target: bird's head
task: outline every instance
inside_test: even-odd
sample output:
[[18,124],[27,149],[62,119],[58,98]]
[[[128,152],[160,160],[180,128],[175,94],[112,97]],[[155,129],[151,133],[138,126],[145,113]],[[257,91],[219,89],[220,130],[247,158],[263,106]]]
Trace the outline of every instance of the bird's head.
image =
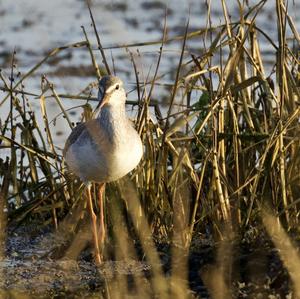
[[115,76],[107,75],[108,76],[103,76],[99,82],[99,86],[98,97],[99,102],[96,109],[100,108],[100,109],[104,106],[108,105],[110,106],[121,105],[119,104],[124,105],[126,100],[126,93],[124,89],[122,80],[119,78]]

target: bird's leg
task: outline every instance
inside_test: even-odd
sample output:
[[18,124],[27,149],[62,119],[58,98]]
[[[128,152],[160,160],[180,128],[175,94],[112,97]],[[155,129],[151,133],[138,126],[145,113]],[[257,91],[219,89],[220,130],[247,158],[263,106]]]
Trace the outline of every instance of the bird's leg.
[[92,225],[92,229],[94,241],[95,251],[95,259],[97,264],[101,264],[102,262],[101,256],[100,254],[98,237],[97,226],[97,218],[95,212],[94,214],[92,199],[91,192],[91,188],[92,184],[88,182],[87,186],[88,196],[87,201],[88,199],[88,207],[91,218]]
[[99,211],[100,223],[99,238],[100,242],[100,246],[103,246],[105,238],[105,233],[106,235],[105,228],[104,213],[103,202],[104,198],[103,198],[105,187],[105,183],[99,185]]

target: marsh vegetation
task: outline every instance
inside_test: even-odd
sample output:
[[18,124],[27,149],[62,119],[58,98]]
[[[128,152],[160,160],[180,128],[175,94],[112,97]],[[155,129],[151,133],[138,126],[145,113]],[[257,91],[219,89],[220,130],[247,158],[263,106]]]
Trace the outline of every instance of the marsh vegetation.
[[[62,150],[53,143],[52,120],[48,117],[46,103],[52,100],[61,110],[57,117],[64,121],[66,127],[74,128],[69,110],[64,108],[64,99],[81,100],[86,100],[86,104],[80,106],[81,122],[91,118],[93,97],[91,91],[97,88],[97,81],[103,74],[114,73],[114,66],[101,44],[101,35],[91,13],[92,24],[97,44],[92,44],[83,27],[83,41],[53,49],[26,73],[19,73],[16,63],[16,52],[10,56],[10,73],[0,72],[1,106],[9,107],[0,122],[0,225],[1,293],[8,298],[60,296],[94,298],[268,298],[300,298],[299,257],[298,253],[300,193],[299,116],[300,82],[299,49],[300,37],[295,24],[287,11],[285,1],[276,0],[277,40],[272,40],[264,29],[256,26],[256,19],[262,10],[266,1],[261,1],[251,7],[240,5],[240,21],[231,23],[225,1],[221,1],[224,21],[218,27],[211,26],[209,0],[207,4],[207,28],[191,31],[188,20],[181,33],[173,37],[168,34],[167,16],[161,20],[164,27],[160,41],[118,46],[127,50],[136,82],[128,106],[144,145],[144,155],[138,167],[124,179],[107,185],[105,208],[108,237],[103,252],[106,263],[98,268],[93,265],[90,225],[86,205],[86,191],[82,183],[69,172],[62,158]],[[85,89],[73,94],[60,94],[46,72],[40,79],[40,93],[34,93],[26,89],[26,81],[46,62],[57,57],[61,60],[78,47],[82,48],[90,54],[91,68],[85,70],[95,78]],[[158,44],[158,51],[154,54],[155,69],[148,77],[140,72],[136,62],[138,54],[131,49],[147,48]],[[174,42],[181,42],[181,49],[170,73],[160,72],[160,60],[165,54],[165,46]],[[265,63],[260,46],[262,39],[275,58]],[[164,98],[159,100],[153,95],[157,86],[165,88]],[[199,40],[199,50],[187,47],[190,40]],[[32,110],[32,102],[39,100],[40,111]],[[97,206],[97,185],[93,186],[93,197]],[[101,55],[101,61],[97,61],[94,54]],[[41,115],[42,122],[37,121],[37,114]]]

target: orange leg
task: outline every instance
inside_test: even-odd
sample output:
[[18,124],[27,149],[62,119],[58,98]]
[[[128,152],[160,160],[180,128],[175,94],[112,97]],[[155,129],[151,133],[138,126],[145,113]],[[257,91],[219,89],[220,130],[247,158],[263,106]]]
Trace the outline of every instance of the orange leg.
[[105,188],[105,184],[104,183],[99,185],[99,209],[100,225],[99,234],[100,246],[102,247],[104,243],[105,239],[106,232],[105,229],[104,212],[103,202],[104,198],[103,197]]
[[98,236],[97,227],[97,218],[94,212],[93,207],[91,192],[91,183],[89,183],[88,185],[87,183],[88,197],[88,207],[91,218],[92,224],[92,229],[94,241],[95,251],[95,257],[96,263],[100,265],[102,262],[101,256],[100,253]]

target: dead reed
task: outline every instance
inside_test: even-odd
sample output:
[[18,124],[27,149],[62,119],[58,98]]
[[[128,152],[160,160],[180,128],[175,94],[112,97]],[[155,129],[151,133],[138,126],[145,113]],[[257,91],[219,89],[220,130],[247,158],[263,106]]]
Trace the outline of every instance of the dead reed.
[[[106,259],[138,259],[137,239],[147,262],[152,266],[150,278],[133,276],[134,289],[139,298],[195,298],[188,284],[188,252],[200,236],[206,234],[208,227],[214,240],[220,243],[221,253],[215,266],[203,274],[203,279],[213,298],[231,298],[230,261],[232,241],[249,228],[263,223],[273,240],[274,234],[271,227],[275,225],[274,216],[262,213],[261,207],[267,206],[277,218],[276,234],[285,235],[283,227],[289,231],[298,227],[300,202],[299,197],[300,152],[299,101],[300,96],[299,49],[300,38],[293,20],[289,15],[284,1],[276,0],[278,41],[271,40],[263,28],[257,27],[255,22],[266,1],[261,1],[248,11],[240,4],[240,21],[231,23],[223,0],[224,25],[212,28],[209,21],[206,29],[189,33],[188,23],[184,35],[168,38],[166,34],[166,25],[161,41],[115,46],[124,49],[160,44],[155,74],[144,82],[136,69],[135,57],[131,55],[136,81],[136,100],[127,104],[138,106],[136,125],[144,144],[144,156],[142,162],[126,180],[111,184],[106,195],[106,215],[109,233],[106,249]],[[95,80],[103,73],[112,73],[109,64],[105,57],[106,48],[102,47],[93,16],[90,10],[95,33],[104,64],[104,68],[99,67],[94,56],[95,47],[91,45],[86,32],[84,41],[54,49],[26,73],[19,76],[15,73],[15,58],[12,54],[11,75],[0,72],[2,96],[0,106],[9,101],[10,109],[0,123],[0,151],[8,150],[7,158],[1,154],[0,165],[0,229],[3,233],[8,225],[18,225],[38,217],[46,225],[52,223],[54,228],[70,235],[70,247],[63,254],[76,259],[87,243],[79,244],[76,238],[82,216],[80,211],[84,210],[84,191],[81,183],[69,174],[54,143],[44,100],[54,100],[60,108],[68,126],[73,127],[63,103],[63,98],[84,99],[84,96],[58,94],[55,87],[46,76],[42,78],[41,92],[38,96],[24,89],[23,84],[48,59],[67,49],[83,47],[89,51],[95,71]],[[170,94],[166,101],[167,113],[163,112],[152,98],[152,92],[167,74],[161,73],[159,67],[165,44],[182,41],[182,50],[178,58],[178,63],[173,70],[174,80],[169,86]],[[125,298],[131,291],[124,277],[119,276],[108,284],[103,298]],[[156,245],[164,242],[170,245],[171,264],[169,277],[165,275]],[[299,276],[293,274],[294,268],[290,265],[289,252],[296,256],[292,245],[285,245],[282,259],[289,271],[298,295]],[[260,43],[264,38],[275,56],[269,71],[266,71],[266,63],[260,49]],[[188,43],[190,39],[204,40],[204,53],[194,54],[189,52]],[[29,104],[35,97],[39,97],[41,111],[33,111]],[[83,120],[92,116],[88,106],[84,106]],[[42,113],[44,123],[37,123],[35,113]],[[287,40],[287,31],[292,34],[293,46]],[[0,242],[5,244],[5,234],[1,233]],[[4,244],[0,249],[0,257],[4,256]],[[226,263],[221,256],[225,254],[229,259]],[[274,241],[276,247],[281,250],[281,245]]]

